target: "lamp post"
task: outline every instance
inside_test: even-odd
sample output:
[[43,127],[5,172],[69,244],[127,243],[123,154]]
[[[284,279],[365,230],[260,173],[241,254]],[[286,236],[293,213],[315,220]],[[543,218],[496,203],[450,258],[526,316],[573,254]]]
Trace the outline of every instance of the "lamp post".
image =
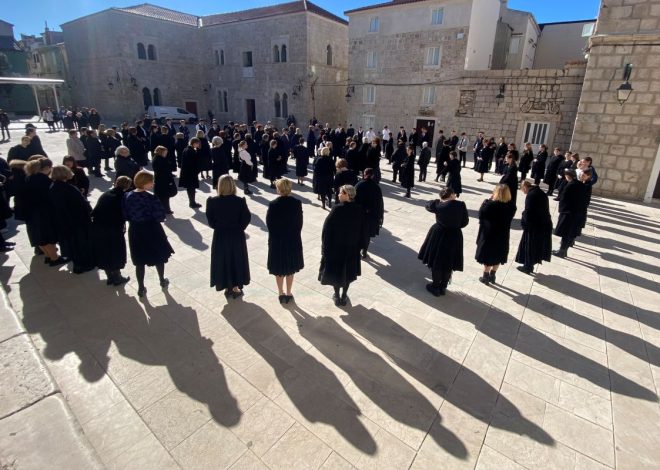
[[623,77],[624,81],[617,89],[617,100],[621,106],[627,101],[631,94],[633,90],[632,86],[629,82],[633,66],[633,64],[629,63],[624,66],[624,75]]

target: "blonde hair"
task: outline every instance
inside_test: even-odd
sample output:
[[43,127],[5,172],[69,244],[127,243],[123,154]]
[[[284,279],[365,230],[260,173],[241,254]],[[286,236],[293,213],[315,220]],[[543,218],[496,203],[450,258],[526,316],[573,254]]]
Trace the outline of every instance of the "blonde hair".
[[53,168],[51,174],[51,179],[54,181],[67,181],[73,178],[73,173],[67,166],[63,165],[58,165]]
[[163,146],[159,145],[154,149],[154,153],[156,156],[163,157],[165,156],[167,152],[167,148]]
[[292,183],[289,179],[285,178],[280,178],[274,182],[275,185],[278,193],[279,194],[283,196],[287,196],[291,194],[292,190]]
[[116,134],[115,130],[111,128],[105,131],[106,135],[110,137],[114,137]]
[[320,155],[323,156],[330,156],[330,148],[328,147],[323,147],[321,150]]
[[149,184],[154,182],[154,175],[148,171],[142,170],[135,175],[133,182],[134,186],[138,189],[143,189]]
[[340,192],[344,193],[348,196],[350,201],[353,201],[356,195],[356,191],[354,186],[350,185],[344,185],[340,187]]
[[218,181],[217,188],[217,192],[219,196],[236,195],[236,185],[234,180],[231,175],[225,174],[220,177]]
[[196,136],[198,139],[205,138],[205,134],[203,130],[199,130],[196,132]]
[[341,158],[339,159],[338,159],[336,163],[336,167],[337,169],[346,168],[348,167],[348,164],[346,159]]
[[27,145],[28,143],[28,146],[32,139],[31,138],[31,137],[26,135],[21,138],[21,144],[25,143],[27,140]]
[[27,163],[27,161],[18,159],[15,159],[10,162],[9,163],[9,167],[12,169],[19,169],[24,172],[25,172],[25,167]]
[[494,188],[492,194],[492,200],[495,201],[507,203],[511,201],[512,198],[510,190],[508,186],[504,184],[497,184]]

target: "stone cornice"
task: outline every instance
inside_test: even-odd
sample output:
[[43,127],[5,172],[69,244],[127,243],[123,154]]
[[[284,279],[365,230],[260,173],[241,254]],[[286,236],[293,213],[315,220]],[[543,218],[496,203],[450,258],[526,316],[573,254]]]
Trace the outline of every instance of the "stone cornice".
[[631,45],[635,44],[640,45],[660,45],[660,32],[655,33],[647,33],[625,34],[596,35],[589,38],[589,47],[601,45]]

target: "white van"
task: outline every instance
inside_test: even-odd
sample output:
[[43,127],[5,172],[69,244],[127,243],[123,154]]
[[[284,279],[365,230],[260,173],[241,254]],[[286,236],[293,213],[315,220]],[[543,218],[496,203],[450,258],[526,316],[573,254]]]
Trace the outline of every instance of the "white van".
[[167,119],[171,119],[174,121],[184,120],[189,123],[193,123],[197,121],[197,115],[182,108],[166,106],[149,106],[147,110],[147,117],[151,119],[157,119],[160,123]]

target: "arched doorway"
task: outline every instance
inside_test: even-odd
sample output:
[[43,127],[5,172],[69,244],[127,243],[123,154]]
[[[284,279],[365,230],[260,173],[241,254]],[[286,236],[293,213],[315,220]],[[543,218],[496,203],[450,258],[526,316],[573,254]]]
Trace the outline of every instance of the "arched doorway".
[[145,110],[150,106],[152,105],[152,97],[149,88],[145,87],[142,89],[143,101],[143,102]]

